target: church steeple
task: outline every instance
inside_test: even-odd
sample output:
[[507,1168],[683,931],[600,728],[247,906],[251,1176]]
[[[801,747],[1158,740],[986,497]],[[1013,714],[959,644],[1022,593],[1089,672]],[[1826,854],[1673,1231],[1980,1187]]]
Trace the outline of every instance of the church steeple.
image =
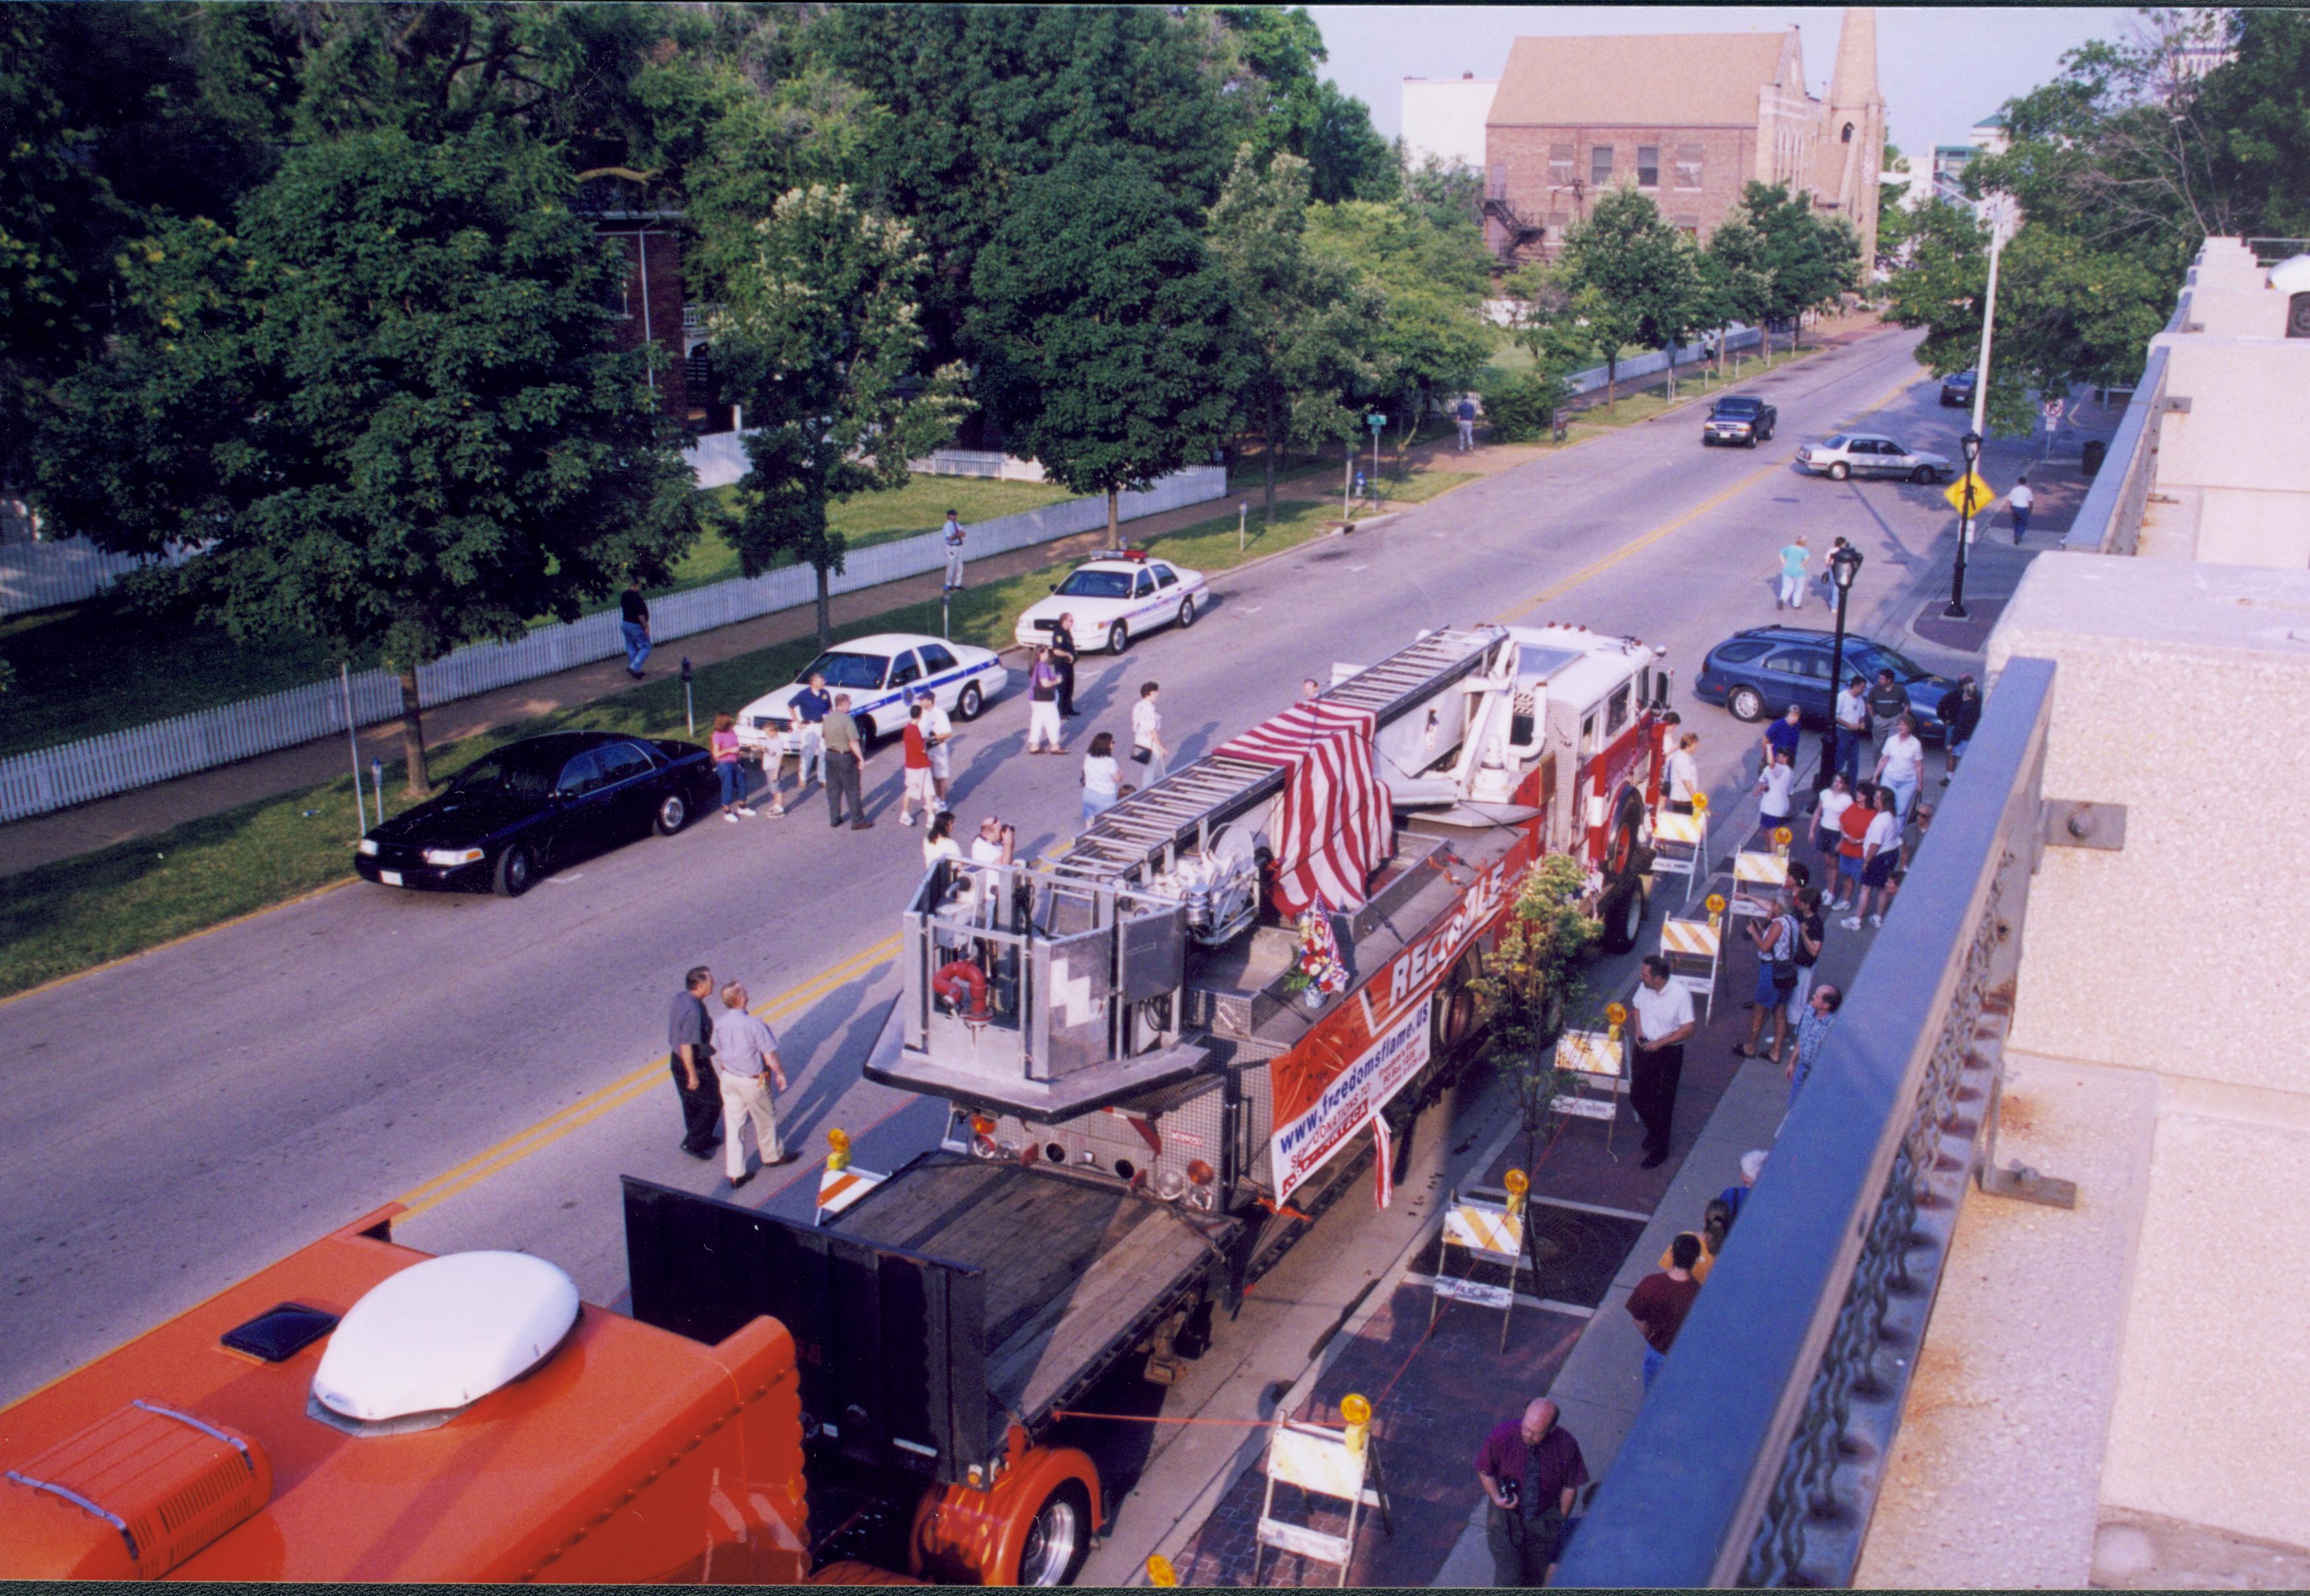
[[1845,8],[1822,123],[1817,141],[1813,191],[1819,203],[1848,219],[1862,237],[1863,274],[1873,267],[1878,225],[1877,205],[1886,127],[1885,102],[1878,83],[1875,8],[1856,6]]

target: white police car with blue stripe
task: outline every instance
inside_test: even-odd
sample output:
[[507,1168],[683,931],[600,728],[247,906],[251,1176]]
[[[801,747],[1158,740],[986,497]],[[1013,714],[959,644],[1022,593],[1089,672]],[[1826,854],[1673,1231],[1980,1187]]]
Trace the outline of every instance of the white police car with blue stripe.
[[915,634],[878,634],[841,643],[813,659],[792,683],[749,702],[737,716],[741,746],[760,753],[775,747],[781,753],[801,753],[802,743],[792,699],[807,688],[813,672],[823,676],[828,696],[847,693],[859,731],[868,739],[897,733],[906,722],[908,695],[926,688],[955,720],[970,721],[1007,688],[1009,672],[993,650]]
[[1132,550],[1107,551],[1081,566],[1053,590],[1053,595],[1030,606],[1021,616],[1013,633],[1019,644],[1031,647],[1046,644],[1063,613],[1073,616],[1072,634],[1079,652],[1102,649],[1111,654],[1124,653],[1133,639],[1164,625],[1192,626],[1209,596],[1205,575]]

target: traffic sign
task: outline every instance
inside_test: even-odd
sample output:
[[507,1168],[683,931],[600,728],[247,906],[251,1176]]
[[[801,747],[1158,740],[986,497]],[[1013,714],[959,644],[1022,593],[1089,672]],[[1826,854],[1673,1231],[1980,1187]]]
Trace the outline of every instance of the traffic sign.
[[1385,428],[1387,419],[1384,413],[1375,412],[1368,414],[1366,419],[1367,423],[1373,431],[1379,432]]
[[1980,516],[1993,504],[1997,497],[1993,490],[1976,473],[1970,473],[1950,484],[1942,495],[1960,515]]
[[2064,412],[2065,401],[2060,397],[2054,397],[2045,402],[2043,405],[2043,413],[2049,422],[2057,421]]

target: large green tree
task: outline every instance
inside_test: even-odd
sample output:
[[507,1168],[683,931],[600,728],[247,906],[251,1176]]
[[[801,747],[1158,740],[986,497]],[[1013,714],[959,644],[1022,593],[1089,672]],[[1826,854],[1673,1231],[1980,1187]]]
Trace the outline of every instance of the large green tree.
[[[1703,324],[1715,327],[1718,334],[1716,363],[1720,377],[1723,373],[1725,339],[1729,324],[1738,321],[1761,328],[1771,308],[1771,283],[1763,237],[1752,225],[1736,216],[1729,218],[1715,230],[1698,260],[1698,308]],[[1768,339],[1765,351],[1769,363]]]
[[112,549],[151,553],[177,540],[209,545],[179,570],[146,572],[147,585],[173,585],[238,638],[260,639],[285,631],[321,637],[350,659],[384,658],[402,672],[411,791],[429,789],[414,671],[464,642],[522,636],[538,615],[572,619],[629,577],[662,584],[696,534],[692,485],[672,434],[644,386],[642,357],[610,348],[605,298],[619,269],[612,253],[569,207],[569,176],[550,151],[514,128],[483,127],[427,143],[392,128],[293,148],[277,176],[249,197],[236,236],[205,221],[168,224],[131,253],[125,320],[111,354],[60,386],[39,455],[43,499],[66,525]]
[[1217,53],[1227,81],[1227,101],[1245,122],[1244,133],[1260,165],[1279,152],[1293,155],[1307,163],[1310,190],[1317,203],[1396,198],[1399,189],[1398,157],[1372,126],[1368,108],[1319,74],[1327,56],[1319,28],[1304,6],[1213,6],[1207,13],[1217,28]]
[[1233,160],[1237,117],[1223,100],[1209,30],[1155,6],[852,5],[836,7],[807,30],[803,47],[889,112],[872,145],[870,192],[879,209],[908,221],[930,261],[923,317],[937,360],[981,354],[964,339],[977,259],[1037,179],[1077,155],[1128,161],[1153,183],[1178,218],[1193,226],[1214,200]]
[[1568,229],[1560,264],[1577,316],[1594,331],[1607,368],[1607,403],[1616,399],[1618,360],[1624,347],[1660,348],[1684,338],[1698,323],[1699,275],[1693,246],[1662,216],[1654,201],[1633,187],[1621,185],[1597,197],[1587,220]]
[[1117,525],[1117,496],[1203,458],[1235,429],[1250,368],[1227,277],[1157,178],[1110,148],[1081,149],[1053,171],[1021,185],[1006,217],[978,259],[972,281],[974,308],[967,334],[980,353],[975,389],[1011,440],[1076,492],[1107,494],[1110,535]]
[[1278,455],[1293,440],[1353,437],[1361,422],[1348,396],[1371,369],[1366,349],[1385,304],[1345,264],[1312,249],[1307,239],[1311,186],[1307,163],[1290,154],[1275,154],[1263,171],[1247,144],[1209,221],[1210,249],[1227,274],[1250,357],[1245,404],[1264,439],[1264,516],[1272,523]]
[[1431,215],[1402,204],[1351,201],[1311,211],[1308,235],[1316,250],[1352,269],[1360,286],[1378,298],[1381,309],[1369,343],[1372,373],[1356,398],[1389,414],[1396,424],[1399,451],[1429,416],[1448,412],[1489,360],[1496,343],[1482,309],[1491,288],[1491,258],[1472,225],[1437,225]]
[[[1732,215],[1753,229],[1761,240],[1762,265],[1769,285],[1763,308],[1767,318],[1790,324],[1793,350],[1800,346],[1803,316],[1835,307],[1842,294],[1857,285],[1861,264],[1858,236],[1842,218],[1828,221],[1813,211],[1810,197],[1784,185],[1767,185],[1751,179]],[[1769,356],[1769,330],[1766,331],[1766,350]]]
[[751,232],[751,257],[724,274],[726,301],[714,321],[714,336],[728,393],[743,403],[749,430],[742,436],[750,468],[737,486],[742,516],[730,536],[750,577],[787,555],[811,564],[817,575],[817,626],[821,647],[831,645],[829,575],[843,568],[846,540],[828,524],[829,505],[858,492],[904,486],[910,460],[946,443],[964,409],[962,369],[954,364],[916,382],[916,367],[925,347],[916,300],[925,265],[905,225],[865,209],[848,187],[815,185],[788,192]]

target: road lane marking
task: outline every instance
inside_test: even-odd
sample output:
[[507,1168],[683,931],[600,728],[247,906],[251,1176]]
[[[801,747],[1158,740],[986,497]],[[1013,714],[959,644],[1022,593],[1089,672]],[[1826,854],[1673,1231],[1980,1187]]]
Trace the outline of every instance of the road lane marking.
[[[428,1211],[648,1091],[672,1065],[670,1052],[624,1075],[533,1125],[482,1151],[397,1198],[410,1217]],[[894,933],[751,1011],[768,1019],[785,1019],[851,980],[868,975],[897,954],[900,938]]]
[[[1791,461],[1782,460],[1766,464],[1679,516],[1632,540],[1556,584],[1491,618],[1496,623],[1511,623],[1540,605],[1559,600],[1574,589],[1680,530],[1774,473],[1786,470]],[[1912,375],[1855,416],[1856,420],[1880,409],[1924,379]]]

